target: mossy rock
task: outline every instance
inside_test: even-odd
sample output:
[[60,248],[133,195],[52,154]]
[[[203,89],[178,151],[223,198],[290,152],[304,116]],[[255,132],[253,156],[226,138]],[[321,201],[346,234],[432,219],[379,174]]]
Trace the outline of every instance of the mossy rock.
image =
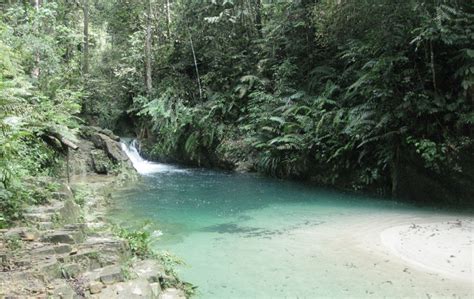
[[90,154],[92,159],[94,171],[99,174],[107,174],[112,170],[113,166],[113,164],[103,150],[95,149],[97,150],[92,150]]

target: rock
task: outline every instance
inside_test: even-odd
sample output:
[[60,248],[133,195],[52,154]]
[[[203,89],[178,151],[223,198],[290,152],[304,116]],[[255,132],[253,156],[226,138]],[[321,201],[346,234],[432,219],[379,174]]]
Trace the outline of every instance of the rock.
[[105,174],[118,173],[122,173],[123,169],[118,170],[116,167],[120,163],[121,168],[132,171],[134,170],[132,163],[122,150],[119,141],[121,139],[108,130],[103,130],[99,128],[86,126],[81,128],[81,139],[78,145],[78,150],[71,153],[69,163],[70,175],[77,176],[84,178],[92,173]]
[[76,293],[72,287],[66,281],[62,280],[58,280],[58,285],[56,285],[53,294],[52,298],[71,299],[75,298],[76,294]]
[[50,222],[52,219],[53,214],[51,213],[24,213],[23,215],[25,219],[26,220],[33,223],[44,222]]
[[101,273],[100,280],[101,282],[107,285],[114,284],[114,283],[124,281],[124,276],[122,270],[119,266],[113,266],[107,271]]
[[4,238],[7,239],[21,239],[21,236],[24,231],[27,231],[31,228],[25,227],[16,227],[10,229],[4,233]]
[[54,249],[54,246],[44,246],[33,250],[32,253],[32,254],[37,255],[52,255],[56,253]]
[[152,288],[146,280],[142,279],[136,279],[130,281],[118,283],[114,285],[110,286],[105,289],[103,289],[101,293],[93,297],[94,298],[106,299],[115,298],[125,298],[129,299],[136,298],[144,298],[151,299],[156,298],[153,294]]
[[59,210],[59,215],[62,223],[74,223],[78,221],[80,219],[81,215],[81,207],[77,204],[71,199],[69,199],[64,202],[64,206],[60,209]]
[[61,269],[63,277],[67,279],[73,278],[77,278],[81,272],[81,267],[77,264],[71,264],[67,265],[63,265]]
[[29,231],[23,231],[21,234],[21,236],[22,240],[31,242],[37,240],[39,237],[39,233],[37,231],[33,231],[31,230]]
[[96,134],[91,134],[91,140],[95,146],[95,147],[99,149],[103,149],[111,159],[115,162],[122,162],[130,160],[122,150],[119,142],[113,140],[109,137],[103,134],[99,133],[94,133]]
[[101,174],[108,174],[113,166],[111,162],[103,150],[97,149],[96,150],[92,150],[90,153],[92,161],[93,167],[96,173]]
[[186,297],[184,292],[185,291],[174,288],[167,288],[160,294],[159,299],[186,299]]
[[70,232],[60,231],[55,231],[53,232],[48,234],[44,236],[42,240],[45,242],[55,243],[56,244],[61,243],[70,244],[74,244],[76,243],[75,239],[71,233]]
[[104,285],[100,282],[95,281],[91,282],[89,286],[89,290],[91,294],[97,294],[101,292],[104,287]]
[[99,281],[107,285],[113,284],[117,282],[122,282],[125,278],[121,267],[117,265],[111,265],[88,272],[83,275],[84,278],[90,281]]
[[60,278],[62,277],[62,273],[61,269],[60,264],[54,257],[51,257],[48,261],[37,266],[36,267],[39,273],[40,273],[49,279]]
[[56,254],[63,254],[67,253],[72,252],[73,249],[71,245],[67,244],[61,244],[54,247],[54,250]]
[[158,298],[158,297],[160,294],[162,290],[161,288],[161,284],[158,282],[153,282],[155,283],[150,283],[150,288],[151,286],[152,293],[154,297]]
[[139,278],[143,278],[150,282],[159,282],[160,278],[165,276],[165,269],[163,265],[159,262],[156,260],[143,260],[137,262],[133,264],[133,271]]
[[236,163],[236,167],[235,170],[236,172],[245,173],[252,171],[254,166],[253,165],[251,162],[247,161],[240,161]]
[[116,141],[120,141],[120,137],[114,134],[111,130],[98,127],[94,126],[91,126],[87,127],[83,127],[83,131],[86,131],[89,135],[93,133],[101,133],[107,136],[113,140]]
[[53,222],[47,221],[45,222],[38,222],[36,223],[36,227],[40,230],[49,230],[53,228],[54,226]]
[[10,229],[4,233],[4,238],[7,239],[21,239],[25,241],[34,241],[38,239],[39,237],[39,233],[36,229],[28,227],[16,227],[18,228],[14,228]]

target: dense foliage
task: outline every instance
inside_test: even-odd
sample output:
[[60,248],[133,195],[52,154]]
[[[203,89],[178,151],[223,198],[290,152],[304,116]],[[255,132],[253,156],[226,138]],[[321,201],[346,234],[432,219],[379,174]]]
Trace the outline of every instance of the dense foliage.
[[[77,104],[81,104],[81,114],[88,122],[119,131],[123,134],[135,134],[141,139],[147,154],[155,158],[208,166],[232,167],[244,162],[258,170],[275,176],[311,179],[319,183],[401,196],[408,192],[406,186],[414,177],[421,178],[421,185],[439,185],[440,178],[449,183],[443,190],[458,190],[449,182],[457,180],[472,186],[474,178],[472,128],[474,120],[474,9],[472,1],[450,0],[365,0],[311,0],[289,1],[243,0],[144,0],[140,1],[110,0],[82,1],[45,1],[38,7],[23,1],[12,1],[3,6],[1,80],[2,104],[12,106],[2,117],[3,137],[22,144],[35,140],[33,146],[14,145],[15,154],[2,141],[2,163],[11,164],[19,155],[30,156],[39,153],[47,160],[38,138],[48,125],[74,129],[75,123],[69,116],[77,112]],[[25,130],[16,130],[4,119],[34,110],[34,116],[27,120],[41,125],[24,124]],[[457,192],[456,197],[470,197],[473,187]],[[11,166],[2,167],[5,176]],[[29,165],[20,165],[31,172]]]
[[[382,0],[372,1],[332,0],[310,1],[194,1],[190,0],[162,1],[145,1],[143,7],[117,0],[109,20],[114,49],[120,49],[120,61],[114,84],[123,88],[118,105],[128,106],[128,115],[115,115],[116,119],[133,119],[140,138],[149,141],[151,155],[160,159],[171,159],[200,165],[221,166],[230,161],[249,160],[259,170],[276,176],[311,178],[321,183],[342,186],[353,189],[371,189],[386,194],[398,195],[400,177],[409,175],[405,165],[413,165],[431,175],[468,176],[472,179],[472,172],[464,162],[472,157],[472,138],[474,83],[474,23],[473,4],[468,1],[400,1]],[[152,64],[153,90],[147,90],[144,81],[146,53],[143,49],[146,41],[147,16],[151,12],[153,39]]]
[[46,199],[44,192],[54,191],[55,186],[37,179],[30,178],[55,174],[61,166],[61,155],[64,151],[60,143],[52,136],[59,134],[73,138],[73,129],[77,127],[79,121],[74,115],[80,112],[81,89],[76,81],[80,80],[77,57],[80,52],[75,49],[80,40],[72,28],[74,17],[70,15],[65,1],[62,6],[56,3],[48,3],[36,9],[29,5],[13,5],[2,10],[4,16],[0,22],[0,160],[0,227],[20,218],[22,208],[28,204],[40,203]]

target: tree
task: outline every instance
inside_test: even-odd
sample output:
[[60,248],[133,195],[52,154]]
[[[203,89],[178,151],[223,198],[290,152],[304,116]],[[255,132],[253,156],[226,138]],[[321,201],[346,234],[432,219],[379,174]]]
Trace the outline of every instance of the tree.
[[152,52],[151,54],[152,45],[152,1],[148,0],[147,3],[146,29],[145,50],[145,63],[146,77],[145,81],[147,94],[150,95],[152,91],[153,86],[152,85]]
[[86,75],[89,73],[89,1],[87,0],[83,0],[82,6],[83,10],[83,20],[84,18],[83,25],[84,28],[83,33],[84,37],[83,54],[83,74]]
[[[40,53],[37,51],[35,54],[35,60],[34,64],[35,64],[32,71],[32,77],[38,79],[38,78],[40,74],[40,65],[39,67],[40,61]],[[40,0],[34,0],[34,7],[36,12],[38,13],[40,9]],[[39,28],[38,28],[35,30],[39,30]]]

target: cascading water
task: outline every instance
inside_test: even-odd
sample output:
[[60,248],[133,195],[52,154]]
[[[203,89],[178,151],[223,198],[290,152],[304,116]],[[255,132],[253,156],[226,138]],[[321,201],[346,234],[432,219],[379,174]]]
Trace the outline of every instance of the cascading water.
[[138,145],[136,140],[132,140],[128,145],[126,141],[122,140],[121,143],[122,150],[127,154],[137,172],[143,175],[147,175],[155,173],[174,172],[185,172],[185,170],[176,168],[176,167],[167,164],[157,163],[145,160],[141,157],[137,148]]

